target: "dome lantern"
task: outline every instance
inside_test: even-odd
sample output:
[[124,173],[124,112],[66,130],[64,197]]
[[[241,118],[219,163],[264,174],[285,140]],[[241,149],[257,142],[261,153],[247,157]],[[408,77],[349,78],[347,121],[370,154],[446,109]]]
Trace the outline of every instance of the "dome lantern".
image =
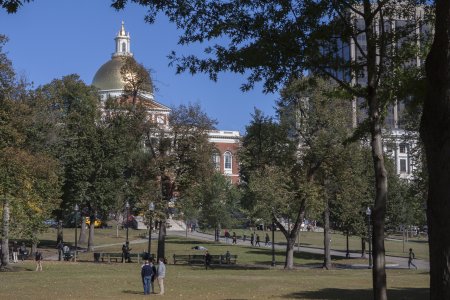
[[115,53],[113,53],[112,57],[123,56],[132,56],[133,54],[131,53],[130,46],[130,34],[126,32],[124,26],[124,22],[122,21],[120,30],[115,38],[116,45],[116,49]]

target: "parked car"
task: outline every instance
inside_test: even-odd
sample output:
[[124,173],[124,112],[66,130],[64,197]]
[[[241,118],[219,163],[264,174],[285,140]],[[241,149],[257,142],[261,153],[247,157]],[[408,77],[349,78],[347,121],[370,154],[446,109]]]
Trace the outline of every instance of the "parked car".
[[44,223],[46,225],[49,227],[53,228],[57,228],[58,226],[58,221],[51,219],[47,219],[49,220],[45,220]]
[[[95,219],[94,223],[94,227],[97,228],[101,227],[102,225],[102,221],[98,219]],[[86,225],[90,226],[90,217],[86,217],[86,222],[85,220]]]

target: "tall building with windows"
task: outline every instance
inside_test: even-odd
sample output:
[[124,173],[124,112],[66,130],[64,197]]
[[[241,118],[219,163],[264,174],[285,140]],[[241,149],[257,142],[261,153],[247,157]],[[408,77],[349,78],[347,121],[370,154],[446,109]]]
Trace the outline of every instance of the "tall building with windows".
[[[108,98],[120,98],[125,101],[131,101],[124,94],[125,82],[121,73],[121,69],[125,62],[125,58],[132,58],[130,33],[125,31],[124,21],[122,22],[121,27],[115,38],[115,51],[109,60],[101,66],[95,74],[91,85],[98,87],[101,100],[101,106],[104,110],[104,104]],[[232,183],[238,183],[239,179],[239,171],[238,166],[237,151],[240,144],[240,136],[238,131],[212,130],[209,134],[209,141],[214,144],[214,153],[212,153],[213,162],[217,170],[228,177]],[[138,96],[138,102],[146,108],[150,119],[161,126],[166,126],[170,131],[170,115],[171,109],[163,104],[155,100],[153,92],[140,92]]]
[[209,132],[209,140],[214,146],[212,157],[213,162],[216,169],[218,171],[225,175],[229,178],[231,183],[235,184],[239,183],[239,169],[238,158],[237,153],[240,146],[240,133],[237,131],[231,131],[215,130]]
[[[416,140],[410,138],[407,134],[404,121],[404,117],[405,109],[409,99],[396,99],[393,103],[387,106],[386,110],[384,135],[384,151],[394,160],[397,173],[400,177],[406,179],[411,178],[415,163],[414,163],[411,150],[417,145]],[[432,28],[431,24],[424,21],[425,9],[418,6],[409,11],[404,17],[384,18],[384,24],[379,20],[374,29],[377,35],[381,30],[395,35],[397,31],[408,34],[389,45],[391,52],[401,51],[403,45],[408,43],[413,44],[419,49],[429,39]],[[362,61],[367,54],[367,49],[365,28],[364,21],[360,16],[353,14],[353,21],[355,27],[359,32],[356,38],[343,47],[341,55],[353,64],[357,65]],[[367,117],[366,108],[362,105],[363,99],[355,99],[352,104],[353,112],[352,118],[354,127],[361,122]],[[365,86],[367,79],[367,72],[365,68],[358,74],[351,74],[347,71],[343,69],[339,77],[351,81],[352,85],[356,86],[358,85]],[[424,62],[417,56],[404,63],[404,67],[415,66],[420,67]]]

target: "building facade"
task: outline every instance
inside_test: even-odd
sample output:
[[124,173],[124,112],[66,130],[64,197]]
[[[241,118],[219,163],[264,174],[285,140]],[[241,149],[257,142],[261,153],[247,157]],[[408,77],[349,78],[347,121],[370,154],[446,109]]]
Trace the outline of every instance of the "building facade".
[[[122,22],[121,27],[115,38],[115,51],[112,55],[110,60],[103,64],[98,70],[93,78],[92,85],[98,88],[100,96],[102,109],[105,109],[105,103],[108,98],[120,98],[129,101],[124,95],[124,88],[126,83],[123,79],[121,70],[126,58],[132,58],[130,33],[125,31],[124,22]],[[239,173],[237,153],[240,143],[240,135],[238,131],[212,130],[209,134],[209,141],[214,144],[214,151],[212,154],[212,159],[216,170],[229,177],[231,182],[235,184],[239,182]],[[155,100],[153,92],[139,92],[138,100],[146,109],[150,120],[170,130],[170,108]]]

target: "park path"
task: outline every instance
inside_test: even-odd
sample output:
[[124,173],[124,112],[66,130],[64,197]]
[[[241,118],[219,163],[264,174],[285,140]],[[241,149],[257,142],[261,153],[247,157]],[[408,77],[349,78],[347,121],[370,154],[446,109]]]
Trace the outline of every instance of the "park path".
[[[386,256],[386,268],[408,269],[408,257],[390,256]],[[188,232],[187,236],[191,238],[207,241],[214,241],[214,235],[195,231],[193,232]],[[310,253],[322,255],[324,250],[321,248],[300,246],[300,252]],[[429,262],[424,260],[416,259],[412,262],[421,270],[429,270]],[[177,236],[186,237],[186,231],[172,231],[167,232],[168,235],[173,235]],[[331,255],[335,256],[344,257],[346,255],[345,251],[331,250]],[[237,240],[237,245],[247,246],[251,246],[249,238],[244,242],[241,238]],[[368,268],[368,264],[354,264],[347,266],[350,268]],[[361,254],[352,252],[350,254],[350,258],[361,258]],[[275,248],[278,250],[283,250],[287,247],[285,245],[275,244]],[[220,243],[227,243],[226,239],[221,237],[220,239]],[[271,248],[271,246],[263,246],[265,242],[261,242],[263,248]],[[231,245],[232,240],[230,237],[227,242]],[[294,250],[297,251],[298,247],[295,247]]]

